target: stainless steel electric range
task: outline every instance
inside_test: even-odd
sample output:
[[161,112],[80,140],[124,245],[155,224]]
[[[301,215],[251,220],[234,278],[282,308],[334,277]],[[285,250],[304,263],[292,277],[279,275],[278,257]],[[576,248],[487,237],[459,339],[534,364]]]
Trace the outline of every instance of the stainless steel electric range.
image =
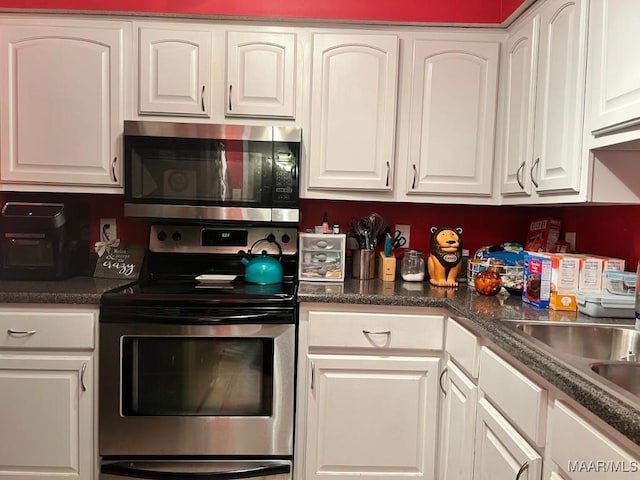
[[[291,227],[202,225],[196,224],[159,224],[151,226],[149,247],[140,281],[136,284],[105,294],[101,303],[100,324],[99,439],[102,480],[132,477],[150,479],[183,478],[211,479],[248,478],[291,479],[293,448],[296,311],[297,230]],[[261,285],[244,282],[241,250],[245,252],[259,241],[261,251],[278,260],[283,266],[283,282]]]

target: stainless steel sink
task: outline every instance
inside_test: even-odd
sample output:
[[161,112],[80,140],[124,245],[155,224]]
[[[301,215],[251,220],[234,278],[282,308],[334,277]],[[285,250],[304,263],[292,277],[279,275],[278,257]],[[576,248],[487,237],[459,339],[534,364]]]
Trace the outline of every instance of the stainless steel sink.
[[640,330],[614,326],[595,326],[587,324],[557,324],[523,323],[516,325],[518,329],[538,340],[557,352],[597,360],[640,362]]
[[640,397],[640,363],[629,363],[611,362],[609,363],[596,363],[591,365],[591,370],[620,387]]

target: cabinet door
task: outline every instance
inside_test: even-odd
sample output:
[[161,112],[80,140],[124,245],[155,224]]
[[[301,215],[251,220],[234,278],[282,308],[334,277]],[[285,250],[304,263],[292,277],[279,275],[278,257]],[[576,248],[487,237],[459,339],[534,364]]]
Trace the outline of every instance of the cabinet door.
[[82,480],[93,479],[94,460],[93,423],[93,362],[90,356],[67,356],[63,357],[30,355],[16,355],[0,354],[0,410],[2,414],[0,421],[0,478],[18,478],[28,480],[47,478]]
[[211,31],[174,30],[147,28],[142,27],[139,31],[139,114],[156,114],[179,115],[208,117],[210,113],[210,104],[211,84],[210,80],[211,58]]
[[1,158],[0,180],[4,183],[40,184],[39,189],[47,190],[46,185],[76,185],[122,187],[121,162],[121,135],[123,128],[123,51],[125,28],[122,24],[106,22],[85,22],[76,26],[57,21],[55,26],[22,24],[3,25],[0,29],[0,86],[4,100],[0,106]]
[[640,124],[640,56],[631,54],[629,50],[640,44],[640,29],[638,25],[640,18],[640,3],[636,0],[592,0],[589,27],[590,42],[589,47],[589,69],[593,92],[591,103],[591,130],[595,135],[608,133],[623,128]]
[[385,357],[312,354],[308,356],[309,374],[306,455],[306,480],[329,478],[336,480],[352,478],[356,475],[363,480],[374,480],[382,475],[386,478],[406,478],[435,479],[435,456],[437,427],[439,358],[419,357]]
[[413,62],[407,179],[407,194],[449,194],[491,196],[497,93],[497,77],[499,58],[499,42],[484,42],[416,40],[413,46]]
[[310,140],[307,168],[309,172],[308,189],[390,191],[392,187],[396,111],[399,41],[397,35],[367,34],[313,34]]
[[230,31],[227,35],[227,89],[226,116],[246,116],[295,118],[296,72],[296,37],[294,33]]
[[531,173],[533,182],[538,193],[571,192],[580,192],[580,171],[582,167],[582,147],[586,54],[586,34],[587,20],[586,3],[581,0],[548,0],[541,9],[541,30],[539,50],[536,122],[535,158]]
[[448,379],[442,412],[440,470],[440,480],[469,480],[473,478],[473,467],[477,396],[477,386],[459,369],[449,360],[446,367],[446,375]]
[[531,195],[530,169],[533,159],[535,102],[539,27],[539,16],[535,15],[510,33],[505,46],[503,74],[504,87],[501,126],[499,134],[501,138],[499,156],[502,165],[501,180],[501,195]]
[[542,473],[542,458],[493,406],[485,398],[481,398],[478,403],[476,432],[475,443],[474,480],[516,479],[521,480],[540,480]]

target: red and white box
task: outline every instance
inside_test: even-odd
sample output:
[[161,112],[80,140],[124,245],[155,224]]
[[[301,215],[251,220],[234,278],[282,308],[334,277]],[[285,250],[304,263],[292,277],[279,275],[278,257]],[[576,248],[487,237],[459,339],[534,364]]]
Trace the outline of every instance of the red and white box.
[[588,292],[599,292],[604,288],[603,277],[604,271],[612,270],[613,271],[624,271],[626,263],[624,259],[615,258],[597,255],[580,255],[580,269],[578,290]]
[[522,299],[526,302],[541,308],[549,308],[551,292],[551,274],[552,266],[551,259],[547,254],[524,251],[524,287],[522,293]]
[[525,250],[535,252],[551,252],[555,251],[555,244],[559,241],[561,228],[561,222],[559,219],[551,218],[544,218],[540,219],[536,219],[531,221],[525,245]]

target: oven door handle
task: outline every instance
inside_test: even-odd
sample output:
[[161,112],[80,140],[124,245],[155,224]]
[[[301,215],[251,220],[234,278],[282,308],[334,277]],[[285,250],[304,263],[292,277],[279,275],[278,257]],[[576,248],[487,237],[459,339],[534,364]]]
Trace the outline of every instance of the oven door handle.
[[164,323],[168,322],[187,323],[197,322],[200,323],[252,323],[256,320],[267,318],[273,319],[277,315],[272,312],[233,315],[224,315],[218,316],[214,315],[198,316],[186,316],[175,315],[151,314],[131,312],[126,315],[132,317],[146,323]]
[[[130,461],[102,464],[100,473],[115,476],[134,478],[141,478],[151,480],[195,479],[200,480],[226,480],[245,479],[291,473],[291,463],[247,462],[240,462],[231,465],[225,462],[216,466],[216,462],[199,462],[195,461],[173,462],[169,461],[145,462]],[[212,467],[209,472],[206,468],[208,464]]]

